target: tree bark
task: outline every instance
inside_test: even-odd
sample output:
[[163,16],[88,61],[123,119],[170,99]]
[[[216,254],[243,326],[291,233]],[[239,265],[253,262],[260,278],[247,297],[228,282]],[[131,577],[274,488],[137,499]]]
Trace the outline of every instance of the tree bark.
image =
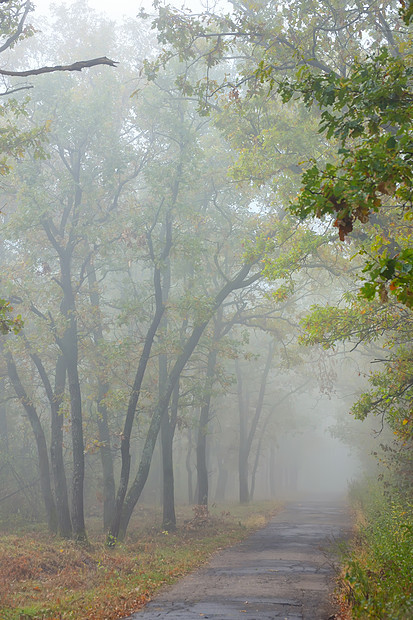
[[238,406],[239,414],[239,438],[238,461],[239,493],[239,499],[240,503],[248,503],[249,499],[248,480],[248,462],[247,439],[247,430],[246,428],[248,416],[248,400],[247,396],[244,397],[242,374],[238,360],[236,360],[235,367],[236,367],[237,383]]
[[162,465],[162,487],[163,491],[162,498],[163,514],[162,529],[166,531],[174,531],[176,528],[176,520],[174,494],[173,448],[173,433],[168,413],[166,413],[162,419],[161,428]]
[[81,541],[87,541],[86,530],[84,516],[84,479],[85,467],[83,426],[82,403],[78,368],[78,357],[77,336],[76,319],[70,318],[71,327],[66,332],[62,341],[63,345],[63,352],[66,360],[71,408],[71,423],[73,458],[72,497],[72,515],[73,533],[76,540]]
[[70,515],[69,503],[65,470],[63,455],[63,415],[60,410],[64,395],[66,375],[66,367],[62,355],[60,355],[56,363],[55,386],[53,398],[50,403],[51,407],[51,461],[55,487],[56,498],[59,526],[59,532],[62,537],[69,538],[72,536],[72,525]]
[[[81,163],[82,154],[80,150],[74,154],[69,165],[62,153],[61,158],[71,174],[73,182],[73,193],[68,199],[68,203],[62,215],[60,230],[58,230],[50,219],[44,218],[42,222],[43,227],[50,242],[58,255],[60,267],[60,285],[63,293],[60,309],[62,315],[66,321],[66,330],[61,338],[52,323],[55,339],[63,355],[67,373],[71,411],[71,425],[73,460],[72,487],[72,518],[73,534],[76,540],[86,543],[87,539],[84,516],[84,480],[85,466],[83,424],[82,401],[78,367],[78,330],[77,326],[76,291],[72,281],[72,266],[73,252],[79,241],[78,233],[79,213],[82,201],[82,190],[80,181]],[[67,242],[63,243],[68,214],[72,214],[71,227],[67,235]]]
[[207,461],[207,438],[211,398],[211,394],[215,376],[215,370],[218,352],[215,347],[219,329],[216,325],[214,332],[213,347],[208,354],[207,367],[198,427],[197,446],[196,452],[197,458],[197,504],[208,506],[208,501],[209,486]]
[[58,522],[59,534],[66,539],[72,537],[72,524],[71,524],[67,486],[63,456],[63,417],[60,410],[64,395],[66,376],[66,366],[62,353],[57,357],[55,372],[55,386],[53,390],[45,368],[40,358],[37,354],[30,350],[30,346],[27,342],[30,356],[36,367],[43,384],[50,405],[51,415],[51,446],[50,444],[51,466],[53,475],[55,491]]
[[[111,446],[110,432],[108,418],[108,411],[105,402],[105,397],[109,390],[109,384],[105,377],[105,370],[97,360],[97,424],[99,436],[100,448],[100,454],[103,479],[103,527],[105,532],[110,527],[115,513],[115,488],[114,467]],[[99,347],[104,341],[101,317],[99,296],[95,269],[91,260],[88,260],[87,270],[89,289],[89,297],[94,312],[95,320],[95,324],[92,333],[93,342],[99,356]]]
[[[167,411],[162,419],[161,426],[161,442],[162,464],[162,495],[163,517],[162,528],[166,531],[174,531],[176,528],[176,520],[174,494],[173,448],[173,441],[175,426],[173,418]],[[161,391],[168,377],[167,366],[167,357],[164,353],[159,356],[159,385]],[[179,382],[177,382],[174,391],[174,396],[177,392],[178,396],[174,398],[177,411],[179,393]]]
[[192,433],[190,427],[188,430],[188,445],[185,463],[186,467],[187,475],[188,502],[191,506],[194,502],[194,494],[193,489],[192,470],[191,460],[192,450]]
[[108,411],[104,399],[109,390],[109,384],[98,379],[97,412],[97,422],[100,445],[100,453],[103,479],[103,527],[105,532],[110,527],[115,513],[115,488],[114,467],[108,418]]
[[225,501],[226,495],[226,491],[228,479],[228,471],[225,465],[224,459],[221,453],[218,453],[217,457],[218,469],[218,477],[216,489],[215,494],[215,502],[221,502]]
[[35,439],[37,448],[40,478],[40,482],[49,530],[53,533],[57,533],[57,514],[51,486],[49,460],[47,449],[47,445],[43,429],[37,412],[32,402],[29,398],[20,379],[13,357],[8,351],[5,355],[6,359],[8,376],[16,394],[25,410],[31,426]]

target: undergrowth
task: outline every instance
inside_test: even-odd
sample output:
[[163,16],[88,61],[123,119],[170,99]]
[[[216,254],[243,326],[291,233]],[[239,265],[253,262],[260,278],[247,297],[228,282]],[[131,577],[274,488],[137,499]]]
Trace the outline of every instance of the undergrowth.
[[215,551],[238,542],[252,531],[264,525],[277,508],[273,502],[246,506],[217,507],[201,519],[187,507],[178,512],[180,526],[174,534],[161,531],[159,510],[144,508],[138,511],[126,541],[112,549],[106,548],[103,534],[99,533],[89,524],[90,548],[81,547],[70,541],[64,541],[45,532],[33,531],[18,534],[4,533],[0,538],[0,620],[112,620],[127,616],[143,606],[162,585],[170,583],[202,564]]
[[385,620],[407,620],[413,617],[413,504],[395,492],[391,494],[379,485],[357,485],[352,492],[352,499],[356,512],[356,534],[346,554],[343,581],[343,587],[347,600],[351,607],[353,618]]

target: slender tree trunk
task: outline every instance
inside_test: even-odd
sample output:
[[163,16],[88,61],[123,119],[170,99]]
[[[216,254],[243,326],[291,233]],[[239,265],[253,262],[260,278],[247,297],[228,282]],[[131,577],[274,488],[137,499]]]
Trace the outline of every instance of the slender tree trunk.
[[[157,438],[163,417],[167,412],[172,392],[179,379],[181,373],[196,347],[210,319],[208,319],[194,327],[173,367],[170,372],[163,394],[155,408],[147,434],[137,474],[125,500],[118,530],[113,528],[110,534],[112,539],[108,542],[113,542],[118,538],[124,538],[132,513],[146,482]],[[232,280],[228,280],[217,294],[211,308],[210,317],[214,314],[228,296],[233,291],[250,285],[261,277],[261,271],[249,276],[250,271],[259,259],[258,258],[252,263],[248,263],[242,266],[238,273]]]
[[59,534],[66,539],[72,537],[72,527],[71,523],[65,471],[63,456],[63,416],[60,411],[64,395],[66,378],[66,367],[62,352],[57,357],[55,372],[55,385],[53,390],[46,370],[38,354],[32,351],[28,342],[25,340],[30,356],[36,367],[43,384],[50,405],[51,417],[51,435],[50,458],[55,490]]
[[[198,427],[197,446],[196,455],[197,453],[197,489],[198,493],[197,498],[197,504],[202,505],[208,505],[208,495],[209,491],[208,486],[209,482],[208,478],[207,457],[207,439],[212,387],[213,387],[217,357],[217,351],[214,347],[208,354],[206,377],[204,387]],[[212,346],[216,344],[215,337]]]
[[[173,391],[174,396],[171,408],[171,413],[167,410],[162,418],[161,427],[162,476],[162,493],[163,521],[162,526],[165,531],[174,531],[176,528],[176,522],[174,488],[173,441],[176,421],[179,396],[179,379]],[[165,385],[168,379],[168,360],[167,353],[164,352],[159,355],[159,398],[162,397],[163,386]],[[164,273],[162,291],[162,296],[163,304],[166,305],[169,297],[171,278],[170,262],[168,256],[163,272]],[[167,316],[164,315],[161,322],[160,339],[161,346],[164,345],[165,339],[168,329],[168,323]],[[166,240],[166,236],[170,222],[167,221],[163,228],[162,240],[165,245]],[[175,195],[177,196],[179,184],[175,188]]]
[[[128,404],[127,412],[121,440],[121,470],[118,491],[116,497],[114,515],[109,531],[107,539],[107,545],[112,546],[115,544],[121,530],[121,524],[125,519],[122,515],[124,508],[124,504],[129,482],[131,461],[130,450],[130,440],[138,402],[143,380],[150,355],[155,336],[161,321],[164,310],[164,305],[162,300],[161,273],[159,268],[155,265],[154,272],[154,284],[156,307],[155,313],[150,326],[146,335],[143,350],[139,362]],[[145,483],[149,472],[150,460],[146,472],[146,466],[143,465],[148,457],[147,452],[143,456],[142,466],[144,473]],[[169,251],[171,244],[170,239],[163,254],[163,260],[165,260]],[[155,444],[154,443],[149,453],[151,458]],[[150,236],[147,242],[151,244]],[[139,496],[143,488],[140,487]],[[154,439],[156,443],[157,432]],[[127,520],[128,523],[130,516]]]
[[250,501],[252,502],[254,498],[256,478],[261,452],[263,435],[261,434],[255,454],[254,462],[251,474],[251,481],[249,497]]
[[238,386],[238,394],[240,425],[239,469],[240,500],[241,504],[250,501],[250,493],[248,489],[248,461],[251,450],[252,444],[262,413],[267,380],[275,350],[274,341],[270,340],[268,346],[268,351],[263,373],[261,379],[258,399],[253,419],[251,423],[249,432],[247,434],[248,414],[248,402],[243,397],[241,368],[237,361],[236,367]]
[[197,497],[196,504],[208,506],[208,473],[206,457],[206,448],[207,430],[209,415],[209,407],[205,402],[200,409],[200,414],[198,426],[197,445],[196,453],[197,459]]
[[77,226],[79,222],[79,211],[82,200],[82,192],[80,180],[80,168],[81,154],[79,150],[70,165],[64,160],[72,175],[74,184],[73,194],[65,211],[72,213],[72,225],[68,233],[68,239],[65,246],[62,240],[67,221],[65,213],[62,217],[60,231],[50,220],[44,219],[42,223],[45,231],[59,258],[60,268],[60,283],[63,293],[60,309],[67,325],[63,338],[58,335],[55,325],[52,325],[56,341],[63,355],[66,367],[71,407],[71,422],[73,461],[72,488],[72,516],[73,536],[80,541],[87,541],[84,517],[84,480],[85,466],[82,403],[78,366],[78,336],[75,295],[77,291],[73,285],[71,276],[73,252],[79,241]]
[[172,448],[173,440],[172,430],[168,413],[167,412],[162,419],[161,428],[162,463],[162,481],[163,495],[162,499],[163,511],[163,516],[162,529],[166,531],[174,531],[176,528],[176,520],[174,494],[173,450]]
[[68,379],[71,408],[71,419],[73,462],[72,495],[72,516],[73,532],[76,539],[80,541],[85,541],[87,540],[84,516],[84,479],[85,469],[84,446],[82,404],[77,362],[77,341],[74,340],[76,330],[72,329],[66,335],[65,353],[66,355]]
[[247,504],[250,498],[249,494],[248,483],[248,458],[245,449],[240,448],[239,451],[238,470],[239,468],[239,500],[241,504]]
[[[7,412],[5,404],[3,397],[5,393],[4,384],[5,384],[4,377],[0,377],[0,396],[1,400],[0,405],[0,453],[5,456],[9,454],[9,438],[8,433]],[[0,345],[0,354],[3,355],[3,347],[1,342]]]
[[104,398],[109,390],[109,383],[102,383],[99,379],[98,384],[97,409],[98,414],[97,421],[100,445],[100,452],[103,480],[103,526],[105,532],[110,527],[115,513],[115,489],[114,466],[111,445],[111,441],[108,420],[108,413],[107,408],[104,402]]
[[64,360],[61,354],[56,362],[55,389],[51,403],[51,462],[54,481],[60,535],[65,538],[70,538],[72,535],[72,525],[70,515],[69,503],[66,478],[63,455],[63,415],[60,410],[63,398],[65,386],[66,369]]
[[67,372],[71,409],[71,424],[73,459],[72,490],[72,518],[73,534],[76,540],[87,541],[84,513],[84,481],[85,467],[83,421],[82,401],[78,367],[78,336],[75,299],[71,279],[71,251],[70,246],[61,259],[61,269],[62,287],[64,295],[61,306],[62,313],[68,322],[68,326],[63,337],[59,342],[65,361]]
[[240,503],[248,503],[249,499],[248,480],[248,461],[247,438],[247,429],[246,429],[248,413],[248,398],[244,395],[242,375],[238,360],[236,360],[235,367],[236,365],[237,385],[239,420],[239,439],[238,462],[239,492],[239,499]]
[[185,464],[186,465],[187,477],[188,501],[191,506],[194,502],[193,482],[192,477],[192,466],[191,462],[192,450],[192,433],[190,427],[188,430],[188,445]]
[[217,457],[218,469],[218,477],[215,495],[215,502],[221,502],[225,501],[226,495],[226,491],[228,479],[228,471],[225,465],[224,458],[223,460],[222,454],[218,453]]
[[222,307],[218,307],[216,318],[214,325],[211,348],[208,355],[206,373],[200,412],[197,442],[197,504],[202,505],[208,505],[209,485],[209,480],[207,464],[207,446],[208,426],[210,415],[210,410],[212,391],[215,380],[215,375],[218,353],[217,348],[217,344],[221,336],[223,312]]
[[11,353],[6,353],[7,369],[9,378],[17,396],[25,409],[28,418],[35,438],[37,448],[41,488],[49,529],[52,533],[57,533],[57,514],[51,486],[49,460],[46,441],[44,433],[39,417],[35,408],[28,396],[22,384],[13,358]]
[[[97,390],[97,423],[100,445],[100,452],[103,480],[103,526],[105,531],[110,527],[115,513],[115,488],[114,467],[111,446],[111,442],[108,418],[108,411],[104,400],[109,390],[109,383],[104,379],[105,371],[98,358],[97,379],[98,383]],[[89,296],[91,304],[93,308],[95,319],[95,325],[92,333],[94,345],[97,351],[104,340],[100,309],[100,302],[95,269],[92,261],[88,260],[87,271],[89,287]]]
[[[179,395],[179,381],[174,388],[173,399],[171,409],[171,416],[166,412],[162,419],[161,426],[162,471],[162,484],[163,494],[162,498],[163,512],[163,517],[162,528],[166,531],[174,531],[176,528],[176,521],[174,491],[173,449],[173,441],[178,403]],[[167,357],[163,354],[159,356],[159,385],[162,386],[167,379]]]

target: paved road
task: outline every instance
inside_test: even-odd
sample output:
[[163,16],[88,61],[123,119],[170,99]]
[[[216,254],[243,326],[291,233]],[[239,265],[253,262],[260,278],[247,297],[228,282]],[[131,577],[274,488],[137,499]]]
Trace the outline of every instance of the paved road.
[[208,565],[184,578],[175,585],[165,589],[141,611],[131,616],[129,620],[153,620],[157,619],[176,620],[212,619],[217,620],[271,620],[279,618],[287,620],[325,620],[335,616],[331,594],[334,588],[332,558],[328,553],[334,543],[347,534],[350,526],[350,520],[345,504],[337,502],[291,502],[263,529],[255,533],[239,545],[215,555]]

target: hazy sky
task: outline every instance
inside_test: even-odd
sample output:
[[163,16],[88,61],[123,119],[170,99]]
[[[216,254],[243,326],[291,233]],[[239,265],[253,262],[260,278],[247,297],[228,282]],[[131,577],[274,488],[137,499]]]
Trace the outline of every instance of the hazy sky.
[[[130,17],[134,17],[139,11],[143,7],[149,10],[152,5],[152,0],[89,0],[88,4],[96,10],[105,13],[111,18],[116,18],[120,19],[124,16]],[[44,14],[48,12],[48,9],[51,4],[70,4],[70,0],[61,3],[57,0],[33,0],[36,7],[35,14]],[[170,0],[170,4],[174,4],[180,6],[184,5],[199,10],[202,5],[202,0]]]

